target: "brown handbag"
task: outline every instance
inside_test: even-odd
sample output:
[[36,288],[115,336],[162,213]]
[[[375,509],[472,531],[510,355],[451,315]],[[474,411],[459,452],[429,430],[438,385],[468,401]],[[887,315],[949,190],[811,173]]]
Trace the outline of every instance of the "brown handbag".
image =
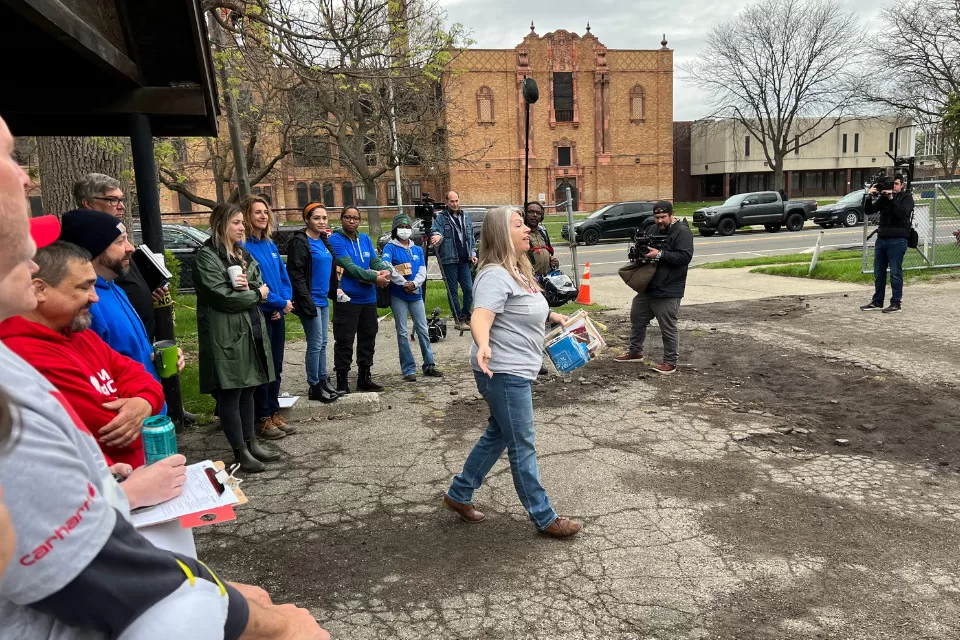
[[644,293],[658,266],[655,263],[641,264],[635,262],[631,262],[619,269],[618,274],[627,286],[639,293]]

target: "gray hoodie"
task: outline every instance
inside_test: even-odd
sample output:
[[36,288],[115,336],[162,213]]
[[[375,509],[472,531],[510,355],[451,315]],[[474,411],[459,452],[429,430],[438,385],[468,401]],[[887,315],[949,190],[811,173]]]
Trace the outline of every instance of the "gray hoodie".
[[216,577],[196,560],[157,548],[137,532],[129,522],[129,506],[122,490],[113,478],[93,436],[84,427],[64,397],[26,362],[0,343],[0,386],[15,402],[17,437],[12,451],[0,457],[0,486],[16,532],[16,549],[9,567],[0,579],[0,638],[23,640],[119,638],[123,640],[162,638],[238,638],[247,624],[249,612],[245,598],[231,587],[221,586]]

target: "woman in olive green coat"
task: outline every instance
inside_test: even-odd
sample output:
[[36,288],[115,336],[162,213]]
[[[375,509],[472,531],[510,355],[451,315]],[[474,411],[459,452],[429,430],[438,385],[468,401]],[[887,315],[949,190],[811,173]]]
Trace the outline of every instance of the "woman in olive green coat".
[[[258,264],[241,245],[245,238],[243,213],[235,204],[224,203],[216,206],[210,216],[210,238],[197,254],[194,270],[194,283],[196,288],[200,379],[200,392],[217,395],[221,426],[243,471],[256,472],[265,470],[263,463],[279,459],[279,454],[265,449],[258,443],[254,434],[254,391],[257,386],[272,381],[275,377],[268,335],[259,305],[266,299],[269,289],[263,282]],[[228,269],[239,265],[241,271],[232,282]]]

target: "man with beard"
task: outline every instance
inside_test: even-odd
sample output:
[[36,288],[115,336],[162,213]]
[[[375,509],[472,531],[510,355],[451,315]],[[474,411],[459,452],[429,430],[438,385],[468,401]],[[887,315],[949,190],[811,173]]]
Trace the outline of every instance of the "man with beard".
[[63,394],[88,430],[94,435],[106,457],[115,463],[124,463],[136,468],[145,464],[141,431],[143,420],[161,410],[164,404],[162,387],[140,364],[114,351],[94,332],[89,329],[93,318],[90,309],[98,300],[96,285],[98,278],[86,249],[60,241],[36,251],[35,261],[39,269],[32,279],[37,302],[36,309],[0,323],[0,337],[6,346],[30,364]]
[[559,259],[555,257],[553,248],[546,228],[541,224],[544,218],[544,211],[541,203],[533,201],[526,204],[525,211],[525,223],[530,230],[530,250],[528,254],[535,276],[540,277],[547,275],[550,271],[559,267]]
[[660,374],[671,374],[676,371],[678,361],[679,333],[677,327],[677,318],[681,300],[684,294],[688,268],[693,256],[694,246],[692,233],[685,221],[678,223],[674,216],[672,202],[660,200],[654,205],[654,220],[657,234],[666,235],[666,239],[661,249],[651,247],[644,256],[656,264],[656,270],[645,291],[637,293],[632,303],[631,316],[631,333],[629,351],[613,359],[617,362],[645,362],[643,352],[647,328],[653,317],[657,319],[662,334],[663,348],[662,362],[651,369]]
[[[63,215],[60,241],[72,243],[88,251],[93,258],[91,263],[96,275],[96,296],[100,299],[90,308],[93,318],[91,328],[98,335],[115,351],[142,364],[145,370],[159,382],[159,378],[153,359],[153,347],[145,327],[124,290],[115,281],[129,272],[134,249],[129,241],[125,226],[116,217],[103,212],[79,208]],[[182,350],[179,350],[178,368],[182,371],[184,364]]]

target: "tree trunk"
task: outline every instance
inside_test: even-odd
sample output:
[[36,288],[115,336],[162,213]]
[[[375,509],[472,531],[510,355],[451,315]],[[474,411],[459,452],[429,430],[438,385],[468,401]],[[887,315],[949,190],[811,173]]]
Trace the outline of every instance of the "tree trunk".
[[[73,199],[72,191],[74,183],[89,172],[102,173],[119,180],[126,196],[132,196],[132,161],[129,151],[129,141],[123,138],[50,137],[37,137],[42,204],[44,212],[59,215],[78,207]],[[128,204],[124,222],[128,227],[132,226],[132,207]]]
[[775,159],[774,176],[774,190],[778,191],[782,189],[786,191],[785,174],[783,167],[783,160],[782,158],[778,160]]
[[[377,186],[375,180],[371,178],[364,178],[363,180],[365,191],[365,201],[368,206],[379,206]],[[368,215],[368,223],[371,238],[378,238],[382,233],[381,226],[380,213],[379,209],[372,209],[367,211]]]

